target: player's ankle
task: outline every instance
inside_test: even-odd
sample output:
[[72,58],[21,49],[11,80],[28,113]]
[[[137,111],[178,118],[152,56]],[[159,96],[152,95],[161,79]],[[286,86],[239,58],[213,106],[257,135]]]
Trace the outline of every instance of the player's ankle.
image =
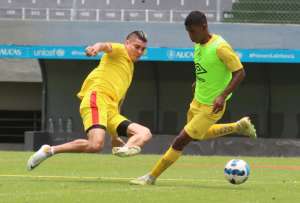
[[50,156],[53,156],[55,154],[55,150],[53,146],[52,147],[51,145],[50,149],[49,153],[50,151]]
[[157,178],[157,177],[154,176],[149,173],[147,179],[149,180],[147,180],[149,183],[154,184]]
[[148,175],[150,179],[154,179],[154,181],[157,177],[151,173],[148,173]]

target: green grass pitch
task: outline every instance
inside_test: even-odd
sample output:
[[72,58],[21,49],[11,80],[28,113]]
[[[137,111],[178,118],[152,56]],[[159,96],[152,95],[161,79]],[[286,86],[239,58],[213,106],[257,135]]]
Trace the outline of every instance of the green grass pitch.
[[135,186],[128,183],[132,178],[145,174],[159,158],[159,155],[141,155],[129,158],[119,158],[111,155],[93,154],[61,154],[50,158],[33,171],[26,171],[26,164],[28,157],[33,153],[23,152],[0,152],[0,203],[81,203],[109,203],[113,202],[120,203],[133,203],[137,202],[146,203],[202,202],[206,203],[210,202],[251,203],[285,202],[292,203],[300,203],[300,158],[276,158],[238,157],[248,162],[251,168],[249,180],[241,185],[233,185],[224,180],[223,167],[228,160],[237,157],[213,156],[183,156],[170,168],[163,174],[154,186]]

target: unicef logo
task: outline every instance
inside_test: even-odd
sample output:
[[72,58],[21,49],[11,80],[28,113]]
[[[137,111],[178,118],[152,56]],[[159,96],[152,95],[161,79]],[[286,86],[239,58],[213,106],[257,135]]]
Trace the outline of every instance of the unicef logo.
[[176,51],[172,50],[169,50],[167,53],[167,57],[170,59],[172,59],[176,57]]
[[65,50],[61,49],[57,49],[56,52],[56,56],[60,56],[60,57],[65,55]]

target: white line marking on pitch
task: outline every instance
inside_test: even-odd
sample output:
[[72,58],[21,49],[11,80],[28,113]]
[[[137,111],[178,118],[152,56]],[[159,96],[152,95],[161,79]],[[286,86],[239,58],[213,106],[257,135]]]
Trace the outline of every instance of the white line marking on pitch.
[[[10,177],[27,178],[31,178],[58,179],[69,179],[88,180],[116,180],[127,181],[132,180],[135,178],[129,177],[106,177],[86,176],[53,176],[37,175],[33,175],[15,174],[0,174],[0,177]],[[221,179],[208,179],[190,178],[186,178],[182,179],[178,178],[159,178],[159,181],[171,181],[190,182],[202,182],[206,183],[211,182],[215,182],[222,183],[226,182],[225,180]],[[268,183],[264,181],[251,180],[247,182],[251,182],[257,184],[257,183],[268,184]],[[279,181],[271,181],[269,182],[271,184],[282,184],[282,180],[277,180]],[[300,181],[285,181],[294,184],[299,184],[300,182]]]
[[[0,174],[0,177],[10,177],[29,178],[38,178],[61,179],[74,179],[93,180],[132,180],[135,178],[129,177],[105,177],[87,176],[54,176],[36,175],[32,175],[14,174]],[[195,179],[187,178],[183,179],[175,178],[161,178],[158,180],[165,181],[198,181],[207,182],[207,180],[199,179]],[[211,179],[209,181],[219,182],[223,182],[224,181]]]

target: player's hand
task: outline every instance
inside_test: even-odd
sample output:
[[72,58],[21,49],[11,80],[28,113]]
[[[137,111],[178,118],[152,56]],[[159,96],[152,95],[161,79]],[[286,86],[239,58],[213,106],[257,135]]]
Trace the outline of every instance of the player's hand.
[[86,55],[89,56],[95,56],[99,53],[98,52],[95,46],[88,46],[85,50]]
[[212,113],[216,113],[215,114],[223,110],[225,102],[225,97],[221,95],[219,96],[214,100]]

